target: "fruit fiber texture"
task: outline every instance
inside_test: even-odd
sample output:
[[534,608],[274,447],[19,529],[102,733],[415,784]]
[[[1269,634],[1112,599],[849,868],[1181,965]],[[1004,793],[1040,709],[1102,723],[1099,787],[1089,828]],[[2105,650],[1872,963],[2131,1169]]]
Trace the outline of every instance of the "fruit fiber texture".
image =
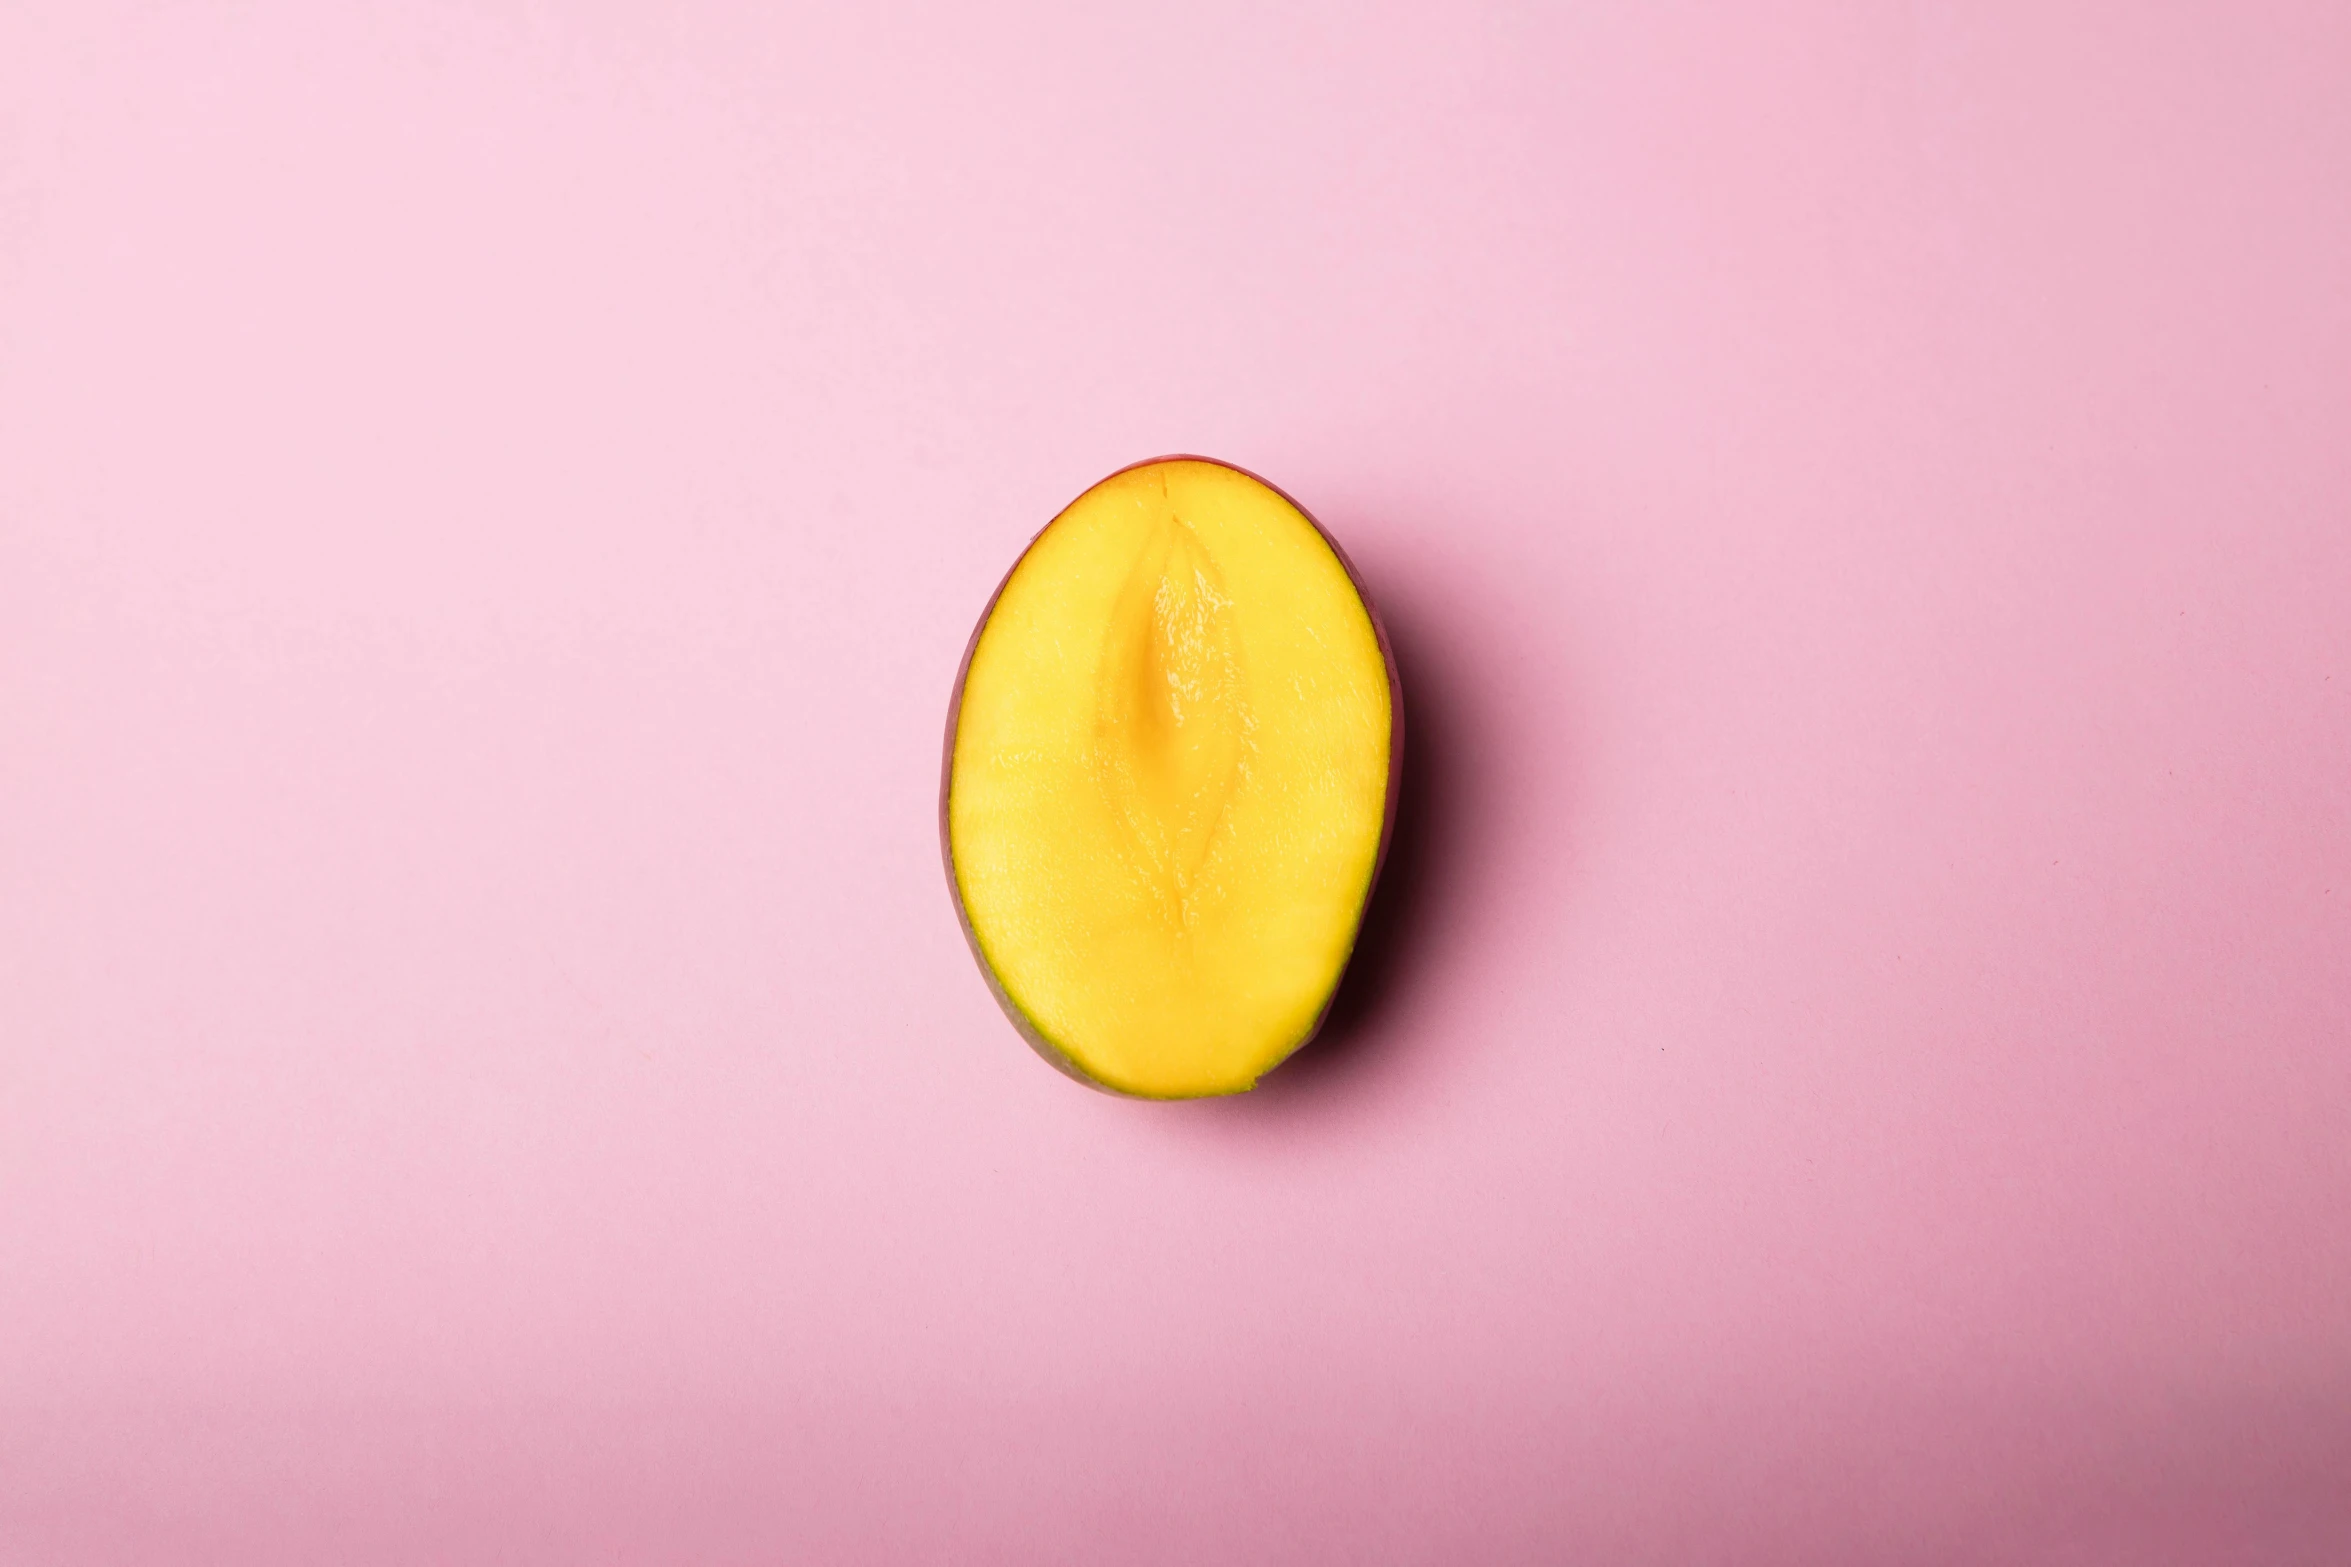
[[1039,534],[999,587],[969,646],[949,714],[941,820],[948,875],[970,944],[1007,1014],[1047,1060],[1098,1088],[1155,1099],[1242,1092],[1314,1034],[1350,955],[1392,824],[1402,736],[1396,676],[1386,637],[1353,571],[1328,536],[1292,500],[1248,473],[1207,459],[1177,457],[1125,468],[1085,492]]

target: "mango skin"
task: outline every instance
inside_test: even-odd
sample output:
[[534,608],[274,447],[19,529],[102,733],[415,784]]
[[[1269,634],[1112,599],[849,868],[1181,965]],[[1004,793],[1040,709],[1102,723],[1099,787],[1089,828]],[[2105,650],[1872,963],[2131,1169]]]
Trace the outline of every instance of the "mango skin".
[[[980,640],[1005,590],[1029,552],[1063,514],[1058,512],[1030,541],[991,594],[969,638],[954,681],[945,725],[939,798],[939,832],[944,870],[961,929],[993,996],[1018,1033],[1045,1062],[1084,1085],[1118,1098],[1151,1099],[1096,1079],[1052,1043],[1032,1019],[1019,1008],[988,961],[963,896],[954,860],[949,809],[956,742],[967,677]],[[1402,777],[1405,737],[1403,700],[1396,659],[1387,629],[1360,573],[1335,537],[1298,500],[1258,474],[1219,459],[1179,453],[1148,458],[1113,471],[1097,484],[1135,470],[1169,462],[1197,462],[1224,468],[1253,480],[1285,499],[1315,530],[1339,562],[1370,621],[1384,664],[1390,703],[1390,732],[1383,815],[1377,850],[1350,944],[1349,962],[1384,866],[1395,825]],[[1346,977],[1344,963],[1312,1024],[1281,1060],[1285,1061],[1316,1038]]]

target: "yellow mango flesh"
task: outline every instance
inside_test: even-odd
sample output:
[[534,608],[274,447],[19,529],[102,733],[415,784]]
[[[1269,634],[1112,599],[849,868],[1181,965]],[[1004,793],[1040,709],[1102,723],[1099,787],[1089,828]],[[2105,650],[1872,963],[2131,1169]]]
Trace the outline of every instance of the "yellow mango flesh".
[[1120,1092],[1167,1099],[1243,1091],[1311,1034],[1350,954],[1388,824],[1394,693],[1380,634],[1348,571],[1315,525],[1270,486],[1219,463],[1175,458],[1127,470],[1088,490],[1043,532],[1011,573],[973,643],[953,724],[945,814],[950,868],[976,950],[1024,1033],[1080,1076]]

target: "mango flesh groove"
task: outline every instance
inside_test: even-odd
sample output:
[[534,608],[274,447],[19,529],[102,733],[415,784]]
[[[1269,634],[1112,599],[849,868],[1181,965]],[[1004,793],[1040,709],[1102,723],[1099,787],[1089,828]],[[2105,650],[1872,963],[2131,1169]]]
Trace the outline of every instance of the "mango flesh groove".
[[1090,488],[1041,531],[1001,584],[970,641],[948,718],[941,817],[948,877],[972,949],[1007,1015],[1043,1057],[1085,1083],[1126,1095],[1171,1100],[1245,1091],[1311,1037],[1323,1019],[1354,945],[1394,819],[1402,730],[1398,687],[1389,642],[1354,572],[1329,536],[1292,500],[1253,475],[1212,460],[1180,456],[1133,465]]

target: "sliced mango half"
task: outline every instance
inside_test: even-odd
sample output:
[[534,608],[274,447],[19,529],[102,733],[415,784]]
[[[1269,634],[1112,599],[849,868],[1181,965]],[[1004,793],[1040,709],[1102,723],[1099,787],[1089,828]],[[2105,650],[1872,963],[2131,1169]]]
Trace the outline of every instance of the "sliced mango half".
[[1037,536],[998,589],[971,640],[949,712],[941,816],[949,881],[972,949],[1005,1011],[1039,1053],[1074,1077],[1118,1093],[1166,1100],[1243,1092],[1313,1036],[1352,952],[1393,823],[1402,736],[1399,690],[1388,640],[1355,574],[1332,540],[1295,502],[1257,477],[1217,461],[1177,456],[1128,467],[1087,490]]

